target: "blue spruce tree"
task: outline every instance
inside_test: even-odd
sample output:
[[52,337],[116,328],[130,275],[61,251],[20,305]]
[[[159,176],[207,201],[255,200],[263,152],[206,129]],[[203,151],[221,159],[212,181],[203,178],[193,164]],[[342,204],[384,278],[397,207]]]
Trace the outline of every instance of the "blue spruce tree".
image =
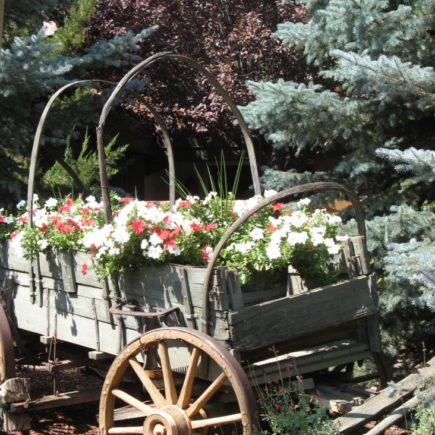
[[[262,133],[276,150],[285,150],[294,162],[318,158],[317,171],[297,165],[298,169],[266,168],[263,172],[263,181],[266,187],[279,189],[304,182],[327,178],[341,181],[361,194],[368,217],[369,247],[380,277],[384,325],[388,326],[394,348],[399,349],[398,343],[407,342],[409,347],[421,347],[421,340],[434,341],[434,325],[427,321],[434,317],[435,302],[434,199],[435,158],[433,132],[433,116],[435,105],[435,79],[433,49],[433,36],[435,17],[432,0],[306,0],[306,5],[310,19],[304,23],[282,23],[274,35],[295,50],[301,50],[312,67],[304,83],[279,80],[275,82],[247,82],[256,100],[241,109],[250,127]],[[408,338],[402,334],[408,330]]]
[[[136,53],[140,42],[154,31],[154,28],[145,29],[138,34],[127,33],[107,41],[100,42],[90,47],[83,46],[84,37],[80,37],[79,33],[83,32],[94,9],[95,0],[78,0],[74,2],[61,2],[54,0],[42,0],[34,1],[21,0],[17,1],[6,1],[5,6],[2,44],[0,52],[0,191],[4,206],[7,199],[14,203],[25,195],[27,170],[33,137],[38,119],[49,96],[64,84],[78,79],[99,78],[103,70],[130,66],[141,59]],[[99,112],[92,94],[96,94],[95,90],[77,90],[73,97],[64,98],[61,105],[64,110],[59,111],[50,120],[43,143],[46,147],[64,143],[73,126],[81,126],[82,132],[88,126],[93,129],[95,125],[91,121],[96,119]],[[63,26],[59,30],[59,35],[50,36],[43,24],[44,19],[49,20],[51,16],[63,19]]]

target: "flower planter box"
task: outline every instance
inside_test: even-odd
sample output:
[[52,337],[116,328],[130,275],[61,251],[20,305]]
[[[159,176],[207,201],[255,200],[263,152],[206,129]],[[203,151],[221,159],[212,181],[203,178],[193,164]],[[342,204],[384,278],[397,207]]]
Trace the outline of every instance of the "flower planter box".
[[[272,344],[283,343],[290,349],[321,343],[329,334],[333,334],[345,325],[343,332],[361,335],[361,322],[376,317],[376,300],[370,287],[370,277],[363,275],[336,284],[289,295],[287,281],[257,280],[248,286],[241,287],[235,273],[222,268],[215,268],[209,294],[209,334],[228,348],[235,349],[241,354],[267,354],[265,349]],[[124,344],[137,337],[139,324],[134,316],[123,316],[122,325],[109,311],[110,306],[104,286],[91,269],[83,276],[81,269],[82,264],[91,264],[91,256],[80,252],[68,253],[64,255],[40,255],[39,262],[40,279],[35,281],[36,294],[32,301],[29,274],[29,263],[17,249],[16,244],[9,241],[2,244],[0,258],[0,279],[11,277],[15,285],[9,296],[9,308],[19,328],[39,334],[115,355]],[[199,328],[202,306],[205,268],[169,264],[155,267],[143,267],[139,270],[125,274],[119,280],[119,286],[123,300],[134,303],[138,310],[148,311],[153,307],[167,308],[179,307],[185,326]],[[372,351],[378,351],[379,343],[376,337],[365,324],[364,329]]]

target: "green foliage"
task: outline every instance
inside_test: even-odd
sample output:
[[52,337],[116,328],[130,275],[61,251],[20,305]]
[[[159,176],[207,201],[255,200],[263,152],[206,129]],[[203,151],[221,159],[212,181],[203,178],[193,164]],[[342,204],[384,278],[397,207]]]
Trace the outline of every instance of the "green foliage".
[[416,414],[417,423],[415,425],[412,429],[412,435],[424,435],[435,434],[435,384],[434,386],[435,379],[432,378],[427,386],[425,386],[425,389],[418,394],[421,396],[421,404],[418,406]]
[[95,12],[96,6],[95,7],[96,0],[78,0],[78,2],[72,5],[68,11],[68,15],[64,20],[64,25],[55,33],[55,40],[62,44],[61,52],[65,55],[77,55],[84,45],[86,36],[86,28],[89,23],[90,19]]
[[304,392],[302,380],[302,376],[296,376],[296,380],[290,379],[286,380],[283,369],[278,365],[279,379],[273,381],[269,384],[255,386],[259,397],[260,412],[262,417],[262,427],[268,427],[254,433],[257,435],[286,435],[290,434],[295,435],[339,435],[337,425],[328,417],[326,409],[320,405],[315,398]]
[[[99,172],[98,157],[95,150],[90,149],[90,137],[86,132],[78,157],[74,157],[75,154],[73,149],[71,134],[67,139],[67,145],[64,160],[73,170],[88,191],[94,187],[99,185]],[[63,167],[57,161],[45,174],[43,178],[44,184],[53,190],[58,188],[73,192],[73,186],[74,180],[68,175]],[[119,167],[118,163],[123,157],[128,148],[128,145],[116,146],[118,136],[116,136],[104,147],[105,151],[107,170],[107,175],[109,179],[119,172]]]

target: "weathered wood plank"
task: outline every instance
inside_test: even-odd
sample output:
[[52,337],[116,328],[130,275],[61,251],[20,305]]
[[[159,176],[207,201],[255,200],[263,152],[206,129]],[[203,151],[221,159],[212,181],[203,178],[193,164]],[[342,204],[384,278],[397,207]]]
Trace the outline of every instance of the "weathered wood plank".
[[368,358],[370,355],[366,344],[362,343],[358,343],[352,340],[342,340],[333,342],[299,351],[282,354],[252,363],[246,370],[252,380],[267,382],[279,378],[279,374],[282,373],[288,377],[292,377],[301,374],[309,373],[347,363]]
[[385,388],[376,396],[370,399],[362,405],[354,408],[352,411],[340,417],[336,420],[341,432],[347,432],[359,426],[381,414],[407,399],[418,386],[421,385],[423,380],[431,378],[435,376],[435,357],[433,357],[426,366],[422,367],[418,371],[397,382],[394,386]]
[[41,410],[67,406],[98,401],[101,394],[101,389],[99,388],[92,389],[81,391],[75,391],[63,393],[56,395],[47,395],[35,400],[11,404],[11,410],[16,413]]
[[366,277],[360,277],[350,281],[320,288],[297,295],[255,305],[238,312],[229,312],[230,336],[234,346],[241,351],[250,350],[285,341],[347,322],[365,317],[377,312],[369,291]]

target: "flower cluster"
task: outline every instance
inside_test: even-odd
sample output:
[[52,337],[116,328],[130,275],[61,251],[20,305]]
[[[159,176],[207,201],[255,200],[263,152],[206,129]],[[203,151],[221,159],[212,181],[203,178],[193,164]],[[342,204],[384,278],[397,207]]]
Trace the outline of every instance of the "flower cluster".
[[[104,224],[102,204],[93,197],[73,199],[69,198],[61,202],[50,197],[41,207],[35,197],[33,213],[33,227],[27,225],[27,213],[16,219],[17,230],[11,235],[19,239],[27,257],[50,248],[80,250],[93,254],[93,268],[102,276],[114,276],[145,264],[177,263],[201,266],[206,265],[215,247],[230,225],[239,217],[263,200],[263,196],[256,196],[247,200],[237,200],[231,195],[222,199],[214,192],[210,192],[204,200],[194,196],[178,199],[173,207],[166,203],[147,202],[131,198],[117,198],[114,204],[113,218],[110,224]],[[263,207],[250,218],[234,233],[220,254],[217,264],[233,269],[237,269],[242,283],[247,282],[253,272],[282,269],[291,264],[306,278],[320,284],[328,283],[333,279],[336,268],[334,262],[340,249],[340,240],[336,233],[342,219],[321,209],[309,210],[310,199],[303,199],[293,208],[277,203]],[[82,274],[86,272],[89,265],[81,265]],[[265,197],[274,193],[266,192]]]

